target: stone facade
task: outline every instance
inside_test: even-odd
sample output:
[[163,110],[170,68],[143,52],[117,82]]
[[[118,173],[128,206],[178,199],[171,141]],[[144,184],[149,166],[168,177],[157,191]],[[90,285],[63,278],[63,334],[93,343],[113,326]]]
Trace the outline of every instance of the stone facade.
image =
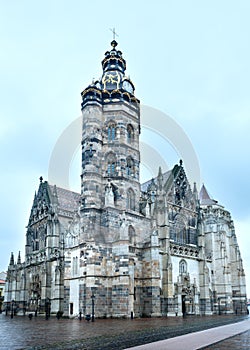
[[5,283],[6,276],[6,272],[0,272],[0,314],[2,311],[2,307],[4,299]]
[[102,62],[103,72],[101,79],[94,82],[82,92],[82,155],[81,194],[75,193],[50,184],[41,178],[38,191],[35,195],[26,234],[25,262],[21,262],[20,255],[15,263],[12,253],[7,275],[5,301],[8,309],[14,299],[16,310],[22,312],[26,310],[42,313],[48,312],[55,313],[60,312],[73,318],[80,313],[91,314],[93,309],[96,317],[178,316],[185,314],[202,315],[225,313],[246,313],[245,277],[232,219],[229,213],[220,205],[210,198],[204,185],[199,195],[196,187],[189,184],[182,161],[165,174],[160,170],[155,178],[141,185],[139,181],[140,167],[139,137],[140,133],[140,101],[134,96],[134,85],[125,74],[126,64],[121,52],[116,50],[117,42],[113,41],[111,50],[106,52]]

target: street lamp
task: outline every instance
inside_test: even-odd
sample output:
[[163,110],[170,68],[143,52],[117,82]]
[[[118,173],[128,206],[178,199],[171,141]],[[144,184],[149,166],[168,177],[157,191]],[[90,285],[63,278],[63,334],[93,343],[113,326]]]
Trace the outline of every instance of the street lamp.
[[46,296],[45,307],[46,320],[48,320],[50,316],[50,299],[47,297]]
[[91,319],[93,323],[95,320],[94,312],[95,302],[94,304],[95,297],[93,289],[92,291],[92,296],[91,294],[92,304],[92,318]]
[[11,306],[11,318],[13,318],[14,314],[14,305],[15,301],[13,300],[12,299]]
[[220,316],[221,314],[221,297],[218,297],[218,312]]
[[23,301],[23,316],[25,316],[26,310],[26,301]]

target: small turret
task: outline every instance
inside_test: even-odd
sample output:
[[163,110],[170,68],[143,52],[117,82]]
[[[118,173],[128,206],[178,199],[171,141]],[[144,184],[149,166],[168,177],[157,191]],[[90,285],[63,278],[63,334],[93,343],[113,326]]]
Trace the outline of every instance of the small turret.
[[196,182],[194,182],[193,188],[193,192],[196,202],[198,199],[198,193],[197,189]]
[[17,264],[21,265],[19,264],[21,264],[21,259],[20,250],[18,254]]
[[163,187],[163,176],[161,167],[159,167],[158,175],[157,179],[158,187],[159,185],[159,190],[161,191]]
[[14,255],[12,251],[11,253],[10,261],[9,265],[14,265]]

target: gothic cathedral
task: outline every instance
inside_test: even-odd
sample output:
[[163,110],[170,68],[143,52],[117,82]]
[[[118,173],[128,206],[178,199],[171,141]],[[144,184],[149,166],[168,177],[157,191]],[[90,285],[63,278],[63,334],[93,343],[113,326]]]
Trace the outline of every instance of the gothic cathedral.
[[111,44],[111,50],[106,52],[102,64],[103,73],[101,79],[94,82],[82,92],[82,149],[81,194],[52,185],[40,178],[40,184],[34,199],[26,232],[25,261],[21,261],[20,252],[16,261],[12,252],[8,269],[5,297],[6,308],[14,305],[17,313],[26,311],[40,313],[59,313],[73,318],[80,313],[91,314],[94,300],[96,318],[123,317],[205,315],[225,313],[246,313],[246,298],[245,275],[231,215],[224,207],[210,197],[204,185],[199,193],[195,185],[191,186],[186,176],[182,161],[164,174],[160,168],[157,176],[144,184],[140,184],[140,154],[139,147],[140,125],[140,101],[134,96],[134,84],[125,74],[126,64],[121,51],[117,50],[117,43],[114,39]]

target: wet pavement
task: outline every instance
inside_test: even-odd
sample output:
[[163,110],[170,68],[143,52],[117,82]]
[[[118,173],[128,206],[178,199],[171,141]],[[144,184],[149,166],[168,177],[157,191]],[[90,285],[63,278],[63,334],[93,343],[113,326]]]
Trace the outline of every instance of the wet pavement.
[[[146,318],[130,320],[120,319],[98,319],[94,322],[64,319],[57,320],[54,316],[47,320],[41,316],[35,317],[31,320],[26,316],[16,316],[12,319],[8,316],[2,314],[0,317],[0,337],[1,341],[0,346],[0,350],[11,350],[32,349],[36,350],[47,349],[103,350],[107,349],[112,350],[124,349],[135,346],[173,337],[214,327],[244,320],[247,316],[231,316],[227,315],[198,317],[192,317]],[[217,347],[213,348],[209,347],[206,349],[221,349]],[[249,341],[249,337],[245,336],[243,337]],[[238,346],[233,349],[242,349]],[[227,347],[228,350],[232,348]]]
[[209,346],[203,348],[202,350],[213,350],[211,349],[218,350],[249,350],[250,348],[250,330],[245,332],[225,340]]
[[[250,319],[248,318],[243,321],[239,322],[216,327],[196,332],[193,332],[179,336],[159,341],[138,346],[127,349],[128,350],[186,350],[205,349],[209,349],[210,344],[218,343],[215,349],[219,349],[218,345],[219,346],[224,343],[218,344],[222,341],[247,331],[250,329]],[[234,349],[240,349],[241,339],[239,339],[238,343],[238,347]]]

